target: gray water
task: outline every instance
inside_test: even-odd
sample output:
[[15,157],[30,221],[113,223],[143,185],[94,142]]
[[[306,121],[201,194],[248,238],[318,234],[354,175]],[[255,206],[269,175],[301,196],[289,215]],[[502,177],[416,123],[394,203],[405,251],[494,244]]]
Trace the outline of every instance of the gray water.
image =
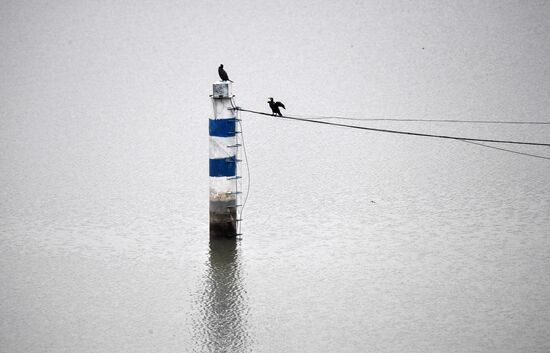
[[[188,7],[169,2],[65,5],[2,3],[2,47],[0,120],[0,352],[549,352],[550,348],[550,161],[492,150],[460,142],[391,135],[299,123],[242,113],[251,180],[240,241],[209,242],[208,233],[208,117],[212,114],[208,96],[221,59],[235,83],[237,104],[265,111],[269,95],[285,101],[288,113],[349,116],[547,121],[550,104],[548,72],[548,6],[533,2],[528,6],[512,3],[457,7],[452,4],[331,5],[296,2],[293,12],[278,4],[217,5],[210,3]],[[550,125],[466,125],[372,122],[367,126],[454,135],[548,142]],[[214,24],[227,19],[234,21],[218,44]],[[505,146],[523,152],[550,156],[546,147]],[[278,9],[278,19],[267,16]],[[325,43],[312,39],[320,33]]]

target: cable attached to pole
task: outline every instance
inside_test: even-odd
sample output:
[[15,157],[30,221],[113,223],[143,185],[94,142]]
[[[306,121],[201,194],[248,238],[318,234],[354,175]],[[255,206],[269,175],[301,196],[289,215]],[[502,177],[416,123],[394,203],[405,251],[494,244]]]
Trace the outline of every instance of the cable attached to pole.
[[[277,119],[285,119],[320,124],[356,129],[379,132],[398,134],[414,136],[426,137],[457,140],[464,141],[487,142],[498,143],[522,145],[541,146],[550,147],[550,143],[528,142],[508,140],[485,139],[443,135],[420,133],[396,130],[383,129],[359,126],[322,121],[309,119],[299,118],[291,116],[281,116]],[[237,107],[234,109],[255,114],[269,116],[273,116],[267,113],[245,109],[243,108]]]

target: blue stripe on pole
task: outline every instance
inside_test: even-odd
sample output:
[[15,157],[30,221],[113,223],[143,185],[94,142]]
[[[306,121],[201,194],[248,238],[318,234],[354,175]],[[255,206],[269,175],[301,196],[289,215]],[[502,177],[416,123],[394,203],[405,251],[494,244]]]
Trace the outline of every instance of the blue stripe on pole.
[[210,177],[228,177],[236,175],[236,159],[234,155],[230,157],[213,159],[210,159]]
[[209,132],[210,136],[225,137],[230,137],[235,136],[236,124],[236,118],[231,118],[229,119],[209,119]]

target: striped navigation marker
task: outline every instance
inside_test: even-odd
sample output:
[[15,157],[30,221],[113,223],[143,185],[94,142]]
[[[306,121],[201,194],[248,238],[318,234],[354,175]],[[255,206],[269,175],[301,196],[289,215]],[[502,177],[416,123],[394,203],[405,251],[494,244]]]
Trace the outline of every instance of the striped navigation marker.
[[239,142],[237,127],[237,117],[232,92],[232,83],[228,81],[214,82],[212,99],[214,112],[214,116],[209,119],[209,164],[210,186],[209,198],[210,202],[210,237],[233,237],[237,235],[237,213],[240,186],[239,165]]

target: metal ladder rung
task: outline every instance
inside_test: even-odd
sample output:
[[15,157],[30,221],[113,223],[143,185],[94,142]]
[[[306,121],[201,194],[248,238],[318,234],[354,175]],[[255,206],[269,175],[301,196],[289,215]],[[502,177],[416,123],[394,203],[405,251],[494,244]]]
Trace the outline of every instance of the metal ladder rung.
[[229,145],[225,147],[232,148],[237,148],[242,146],[243,145],[238,143],[234,145]]
[[[221,99],[225,98],[230,99],[235,97],[235,95],[228,96],[220,95],[214,95],[213,94],[209,95],[209,96],[215,99]],[[228,109],[232,109],[233,110],[232,108],[228,108]]]
[[231,180],[240,179],[243,177],[241,176],[234,176],[236,177],[231,177],[227,178],[227,180]]

